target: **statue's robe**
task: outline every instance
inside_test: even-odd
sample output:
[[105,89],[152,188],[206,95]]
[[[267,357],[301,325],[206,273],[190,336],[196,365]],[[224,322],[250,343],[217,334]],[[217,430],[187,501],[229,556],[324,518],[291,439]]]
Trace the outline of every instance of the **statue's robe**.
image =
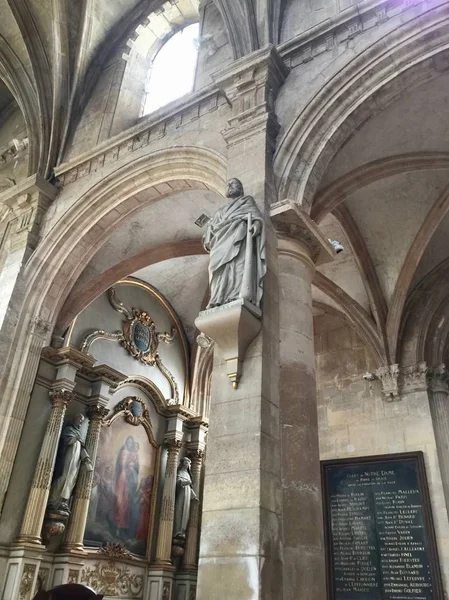
[[50,505],[57,507],[63,501],[68,501],[71,495],[76,482],[81,462],[87,455],[81,435],[80,429],[73,424],[66,424],[62,431],[57,453],[50,496]]
[[176,490],[175,512],[174,523],[174,537],[178,536],[185,537],[190,514],[190,508],[192,499],[196,497],[192,488],[192,480],[189,471],[185,468],[180,468],[177,473]]
[[[260,306],[263,292],[262,281],[266,271],[265,242],[263,218],[252,196],[241,196],[232,200],[225,206],[218,210],[209,223],[203,238],[203,244],[210,253],[209,271],[210,291],[211,295],[208,308],[219,306],[240,298],[244,298],[255,305]],[[259,220],[261,228],[260,235],[252,238],[248,231],[248,221],[250,217],[252,224]],[[252,245],[251,260],[248,265],[246,249],[248,243]],[[242,286],[243,281],[251,281],[250,292],[246,286],[243,291]],[[250,269],[250,273],[244,271]]]

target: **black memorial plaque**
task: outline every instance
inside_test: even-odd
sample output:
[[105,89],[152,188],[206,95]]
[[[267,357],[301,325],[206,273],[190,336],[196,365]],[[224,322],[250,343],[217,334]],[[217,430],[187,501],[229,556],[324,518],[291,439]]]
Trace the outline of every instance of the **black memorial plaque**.
[[330,600],[443,600],[443,595],[423,457],[422,452],[353,459],[326,461],[322,463],[322,474],[325,518],[328,582],[328,596]]

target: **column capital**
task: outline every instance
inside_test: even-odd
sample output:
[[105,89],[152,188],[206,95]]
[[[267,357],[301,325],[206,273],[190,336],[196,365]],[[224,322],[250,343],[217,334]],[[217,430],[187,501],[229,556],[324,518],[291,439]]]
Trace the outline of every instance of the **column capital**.
[[197,460],[198,461],[202,461],[204,457],[205,453],[205,449],[201,448],[194,448],[196,449],[191,448],[187,448],[187,457],[191,459],[193,461]]
[[428,379],[427,381],[428,370],[427,363],[424,361],[411,365],[401,367],[401,374],[402,378],[401,393],[408,393],[422,391],[427,391],[428,387]]
[[44,216],[48,208],[59,192],[57,188],[51,184],[38,174],[34,174],[0,194],[2,204],[10,210],[10,218],[15,224],[13,231],[14,235],[11,241],[12,247],[17,248],[29,246],[29,252],[36,247],[39,241],[40,229]]
[[87,406],[86,413],[90,421],[101,421],[108,415],[109,411],[104,405],[95,403]]
[[441,363],[441,364],[435,366],[430,369],[427,374],[429,390],[433,393],[440,393],[448,395],[449,393],[449,373],[446,368],[445,364]]
[[377,369],[376,374],[382,385],[382,389],[383,393],[387,400],[392,401],[399,399],[399,384],[398,382],[400,370],[399,365],[395,363],[396,364],[388,365],[384,366]]
[[233,62],[230,66],[212,75],[212,78],[217,86],[225,95],[232,109],[232,115],[228,122],[228,128],[222,133],[228,144],[238,143],[253,133],[257,133],[262,129],[266,129],[273,144],[279,130],[279,125],[274,111],[276,98],[281,87],[287,78],[289,70],[274,46],[267,46]]
[[278,247],[281,254],[292,256],[304,262],[313,269],[317,265],[324,264],[333,260],[335,256],[335,251],[319,227],[298,204],[290,200],[283,200],[272,205],[270,216],[278,237]]
[[169,453],[175,453],[179,452],[182,446],[182,440],[180,439],[172,438],[168,438],[164,440],[164,445],[167,449]]
[[54,407],[66,408],[69,403],[76,397],[72,390],[66,388],[57,388],[49,390],[49,396],[53,406]]

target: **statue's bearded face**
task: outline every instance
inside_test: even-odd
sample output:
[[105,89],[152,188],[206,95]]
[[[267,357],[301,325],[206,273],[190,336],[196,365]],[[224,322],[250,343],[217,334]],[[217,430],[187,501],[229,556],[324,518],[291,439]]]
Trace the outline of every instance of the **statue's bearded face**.
[[234,178],[234,179],[229,180],[227,187],[226,197],[229,198],[237,198],[243,195],[243,188],[242,184],[239,180]]
[[75,415],[74,419],[74,423],[76,427],[80,427],[84,420],[84,416],[81,414],[79,413]]

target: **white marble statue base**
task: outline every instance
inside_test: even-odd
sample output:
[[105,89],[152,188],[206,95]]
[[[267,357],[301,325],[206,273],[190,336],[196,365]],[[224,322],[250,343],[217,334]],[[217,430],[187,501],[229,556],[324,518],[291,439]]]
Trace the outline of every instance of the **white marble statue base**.
[[242,365],[248,346],[256,337],[261,329],[262,311],[244,299],[240,299],[229,303],[225,305],[201,312],[195,321],[196,327],[214,341],[227,362],[227,373],[235,390],[242,375]]

